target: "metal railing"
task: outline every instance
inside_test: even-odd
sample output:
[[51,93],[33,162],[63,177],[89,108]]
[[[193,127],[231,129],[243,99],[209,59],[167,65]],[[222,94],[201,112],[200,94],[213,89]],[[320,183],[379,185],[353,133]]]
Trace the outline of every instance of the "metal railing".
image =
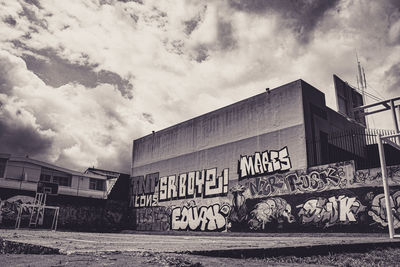
[[[329,134],[326,138],[319,138],[319,139],[306,142],[308,162],[309,167],[314,166],[344,161],[353,160],[355,161],[356,169],[362,169],[375,167],[379,167],[378,146],[378,135],[387,136],[395,134],[395,130],[368,129],[358,128],[356,129],[350,129]],[[398,143],[398,138],[391,138],[393,142]]]

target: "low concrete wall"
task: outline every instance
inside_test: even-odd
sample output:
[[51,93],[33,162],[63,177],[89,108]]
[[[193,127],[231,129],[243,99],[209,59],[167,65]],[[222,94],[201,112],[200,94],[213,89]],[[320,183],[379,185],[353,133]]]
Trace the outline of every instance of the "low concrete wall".
[[[48,196],[46,204],[50,206],[55,206],[60,207],[58,222],[58,229],[89,231],[118,231],[127,227],[126,218],[128,203],[123,201],[107,200],[89,198],[65,196],[60,195],[58,196]],[[33,203],[36,192],[0,188],[0,227],[14,227],[18,212],[18,205],[21,203]],[[53,217],[54,211],[46,208],[42,226],[38,224],[37,228],[46,228],[50,229]],[[24,210],[21,222],[21,228],[28,227],[30,216],[29,210]]]

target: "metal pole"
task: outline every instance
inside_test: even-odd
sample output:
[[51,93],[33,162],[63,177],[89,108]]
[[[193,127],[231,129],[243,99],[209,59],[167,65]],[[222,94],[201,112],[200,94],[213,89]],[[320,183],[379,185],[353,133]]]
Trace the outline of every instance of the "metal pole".
[[[398,114],[399,118],[398,116],[398,122],[400,122],[400,104],[398,107]],[[398,144],[400,145],[400,137],[398,137],[398,141],[399,143]]]
[[[396,135],[400,133],[399,131],[399,127],[397,119],[396,111],[394,103],[394,100],[392,99],[391,98],[390,102],[392,113],[393,120],[395,128]],[[399,137],[397,139],[400,143],[400,137]]]
[[387,172],[385,156],[384,152],[384,148],[380,134],[378,134],[378,145],[380,160],[382,174],[382,178],[384,190],[385,199],[386,211],[387,218],[389,229],[389,235],[392,240],[394,237],[394,232],[393,219],[392,208],[390,199],[390,195],[388,183],[387,178]]

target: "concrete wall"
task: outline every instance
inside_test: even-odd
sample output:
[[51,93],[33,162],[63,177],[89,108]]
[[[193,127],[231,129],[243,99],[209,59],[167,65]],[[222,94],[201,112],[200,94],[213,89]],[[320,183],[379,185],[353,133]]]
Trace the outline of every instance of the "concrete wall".
[[[286,135],[285,128],[290,132],[304,124],[302,104],[301,81],[299,80],[269,91],[271,93],[263,93],[193,119],[189,120],[134,141],[132,175],[138,175],[137,168],[156,162],[210,149],[218,146],[227,145],[237,146],[237,142],[241,140],[249,140],[253,137],[261,136],[266,133],[273,133]],[[270,143],[266,140],[244,151],[237,149],[238,155],[256,151],[263,151],[267,149],[280,149],[284,139],[278,137],[279,141]],[[294,168],[306,166],[304,154],[292,151],[292,157],[296,157]],[[301,146],[304,141],[304,134],[300,134],[295,142]],[[291,151],[297,149],[293,147]]]
[[[131,194],[131,228],[141,230],[158,230],[183,229],[183,225],[166,223],[174,213],[175,218],[181,211],[177,207],[198,207],[200,214],[219,214],[214,224],[198,226],[204,230],[222,229],[225,225],[225,218],[230,210],[235,188],[241,178],[270,173],[283,173],[293,169],[305,168],[307,164],[306,154],[304,121],[302,99],[302,81],[299,80],[261,94],[157,132],[134,141],[133,154]],[[269,165],[264,161],[259,163],[270,167],[261,168],[254,163],[263,156],[268,156],[270,161]],[[271,164],[275,154],[280,155],[276,165]],[[243,170],[246,163],[252,166],[247,174]],[[282,163],[286,155],[286,165]]]

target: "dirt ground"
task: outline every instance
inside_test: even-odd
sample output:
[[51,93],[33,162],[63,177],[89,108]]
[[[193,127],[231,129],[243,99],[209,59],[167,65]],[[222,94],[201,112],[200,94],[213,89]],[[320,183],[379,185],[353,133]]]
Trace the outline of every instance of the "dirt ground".
[[392,242],[386,234],[340,234],[336,233],[326,234],[311,233],[303,234],[294,233],[288,234],[221,233],[198,235],[187,232],[181,232],[165,234],[154,233],[150,234],[138,233],[96,233],[51,231],[35,230],[28,230],[0,229],[0,236],[5,240],[16,242],[31,244],[57,249],[64,254],[103,252],[169,252],[173,253],[198,252],[229,251],[250,251],[272,249],[274,250],[297,247],[315,247],[329,245],[337,246],[350,245],[362,245],[374,243],[383,243]]
[[318,266],[313,264],[273,263],[267,263],[260,259],[243,259],[221,258],[202,256],[159,253],[139,252],[129,252],[125,253],[98,253],[82,254],[60,255],[26,255],[8,254],[0,255],[0,266],[7,266],[24,267],[29,266],[33,267],[68,266],[86,267],[95,266],[183,266],[221,266],[241,266],[245,267],[262,266]]
[[[183,232],[171,233],[98,233],[68,232],[57,231],[0,229],[0,266],[126,266],[244,266],[248,267],[257,266],[341,266],[342,261],[347,263],[342,266],[396,266],[400,253],[400,240],[390,240],[386,234],[310,233],[268,234],[234,233],[220,233],[196,234]],[[348,246],[354,250],[360,247],[379,247],[384,245],[397,248],[376,255],[381,258],[376,263],[370,252],[360,251],[349,256],[334,256],[329,250],[326,256],[322,255],[317,249],[322,247],[331,246],[338,248]],[[315,253],[305,260],[301,259],[308,255],[295,253],[300,250]],[[393,258],[392,265],[382,265],[387,255]],[[285,249],[285,255],[278,255],[273,251]],[[34,253],[32,254],[6,254],[8,253]],[[215,257],[216,253],[226,257]],[[352,251],[341,251],[345,254]],[[357,261],[352,260],[357,257]]]

